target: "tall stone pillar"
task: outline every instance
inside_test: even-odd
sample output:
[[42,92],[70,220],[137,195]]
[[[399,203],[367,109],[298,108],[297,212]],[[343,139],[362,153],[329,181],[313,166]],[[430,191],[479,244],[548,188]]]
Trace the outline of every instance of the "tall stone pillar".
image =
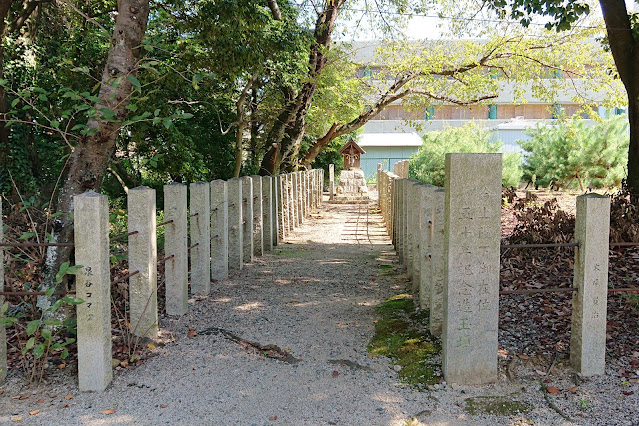
[[156,338],[158,330],[157,283],[157,248],[156,219],[156,191],[143,185],[129,190],[127,200],[128,222],[128,232],[138,232],[128,238],[128,256],[129,272],[139,271],[139,273],[129,278],[130,331],[134,336]]
[[444,319],[442,341],[443,346],[442,359],[444,376],[447,382],[461,384],[480,384],[497,380],[497,366],[500,240],[501,175],[502,163],[501,154],[474,154],[450,153],[446,155],[445,172],[445,241],[446,287],[444,294]]
[[579,290],[573,294],[570,352],[570,362],[574,369],[584,376],[603,375],[605,368],[606,331],[607,304],[610,215],[610,201],[608,197],[595,194],[588,194],[577,197],[575,229],[575,240],[579,245],[575,254],[573,287]]
[[273,220],[273,216],[274,210],[273,206],[275,193],[273,183],[275,178],[271,176],[265,176],[261,178],[262,180],[262,203],[263,213],[262,217],[263,227],[263,252],[271,252],[274,244],[274,237],[277,233],[276,229],[277,219]]
[[253,203],[254,205],[252,179],[248,175],[240,178],[242,186],[242,224],[243,246],[243,262],[246,264],[253,262],[254,258],[253,222]]
[[254,256],[262,256],[264,251],[263,217],[263,201],[262,176],[251,176],[252,181],[253,199],[253,250]]
[[210,269],[211,261],[210,204],[210,184],[207,182],[196,182],[190,184],[190,234],[191,238],[190,242],[191,286],[191,290],[192,294],[203,295],[208,295],[210,291],[211,274]]
[[[110,280],[109,221],[108,198],[92,191],[74,197],[74,225],[75,261],[77,265],[82,265],[82,269],[76,274],[76,296],[84,301],[77,308],[78,381],[80,391],[102,391],[109,385],[113,378],[111,361],[112,355]],[[0,218],[0,230],[2,225]]]
[[227,181],[228,187],[228,249],[229,269],[234,270],[241,270],[244,264],[243,251],[243,203],[242,181],[238,178],[232,178]]
[[215,180],[210,183],[211,215],[211,280],[218,281],[228,279],[229,255],[229,218],[228,214],[229,206],[229,200],[228,185],[226,181],[220,180]]
[[444,307],[445,275],[444,229],[444,224],[445,188],[437,188],[431,193],[432,209],[432,223],[430,229],[430,245],[429,249],[430,271],[431,275],[430,282],[430,331],[433,336],[441,337],[443,324]]
[[187,243],[187,188],[184,184],[174,183],[164,186],[164,215],[165,221],[172,222],[165,225],[165,256],[174,256],[165,262],[165,274],[166,314],[171,315],[183,315],[188,312],[188,266]]

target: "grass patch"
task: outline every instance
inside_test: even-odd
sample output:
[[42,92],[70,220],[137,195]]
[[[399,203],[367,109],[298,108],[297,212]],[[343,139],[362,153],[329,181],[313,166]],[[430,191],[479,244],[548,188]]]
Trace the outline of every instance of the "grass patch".
[[378,267],[380,269],[388,270],[393,269],[393,265],[389,264],[379,264]]
[[376,356],[380,355],[388,357],[397,365],[402,367],[398,374],[402,382],[421,388],[440,382],[440,376],[436,374],[440,369],[439,365],[432,362],[433,356],[440,354],[441,347],[430,334],[423,331],[428,314],[423,312],[416,312],[411,296],[407,294],[401,294],[390,298],[376,308],[381,317],[375,327],[375,333],[368,347],[369,353]]
[[513,416],[529,412],[533,409],[533,405],[519,401],[511,400],[507,397],[503,396],[478,396],[480,397],[469,398],[465,399],[466,405],[465,410],[468,414],[475,415],[486,414],[504,416]]
[[310,250],[302,249],[275,249],[272,254],[293,258],[308,258],[312,257],[312,253]]

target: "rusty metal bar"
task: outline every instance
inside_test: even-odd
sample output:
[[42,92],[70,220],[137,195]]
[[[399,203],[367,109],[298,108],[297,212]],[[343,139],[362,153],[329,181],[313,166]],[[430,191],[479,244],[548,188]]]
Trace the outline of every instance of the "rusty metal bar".
[[170,221],[167,221],[157,224],[156,227],[160,227],[165,225],[173,223],[173,220],[168,220]]
[[187,217],[191,218],[189,217],[195,217],[199,215],[199,213],[195,212],[197,213],[192,214]]
[[610,293],[625,292],[632,292],[634,291],[639,292],[639,287],[634,287],[636,288],[618,288],[608,289],[609,294]]
[[131,277],[132,277],[140,273],[140,272],[141,271],[137,270],[133,272],[125,275],[111,282],[111,285],[114,285],[127,280]]
[[502,249],[523,248],[543,248],[566,247],[578,247],[580,243],[574,242],[572,243],[544,243],[522,244],[502,244],[501,247]]
[[157,263],[158,265],[164,263],[169,260],[175,257],[173,256],[175,255],[172,255],[165,257],[157,261]]
[[75,245],[72,243],[0,243],[0,247],[48,247],[52,246],[59,247],[72,247]]
[[190,250],[198,246],[199,245],[199,241],[198,243],[196,243],[188,247],[188,251],[192,251]]
[[120,240],[125,238],[139,233],[139,231],[134,231],[127,233],[118,235],[110,239],[111,242]]
[[639,246],[639,242],[618,242],[614,243],[610,243],[610,247],[616,247],[614,246],[622,247]]
[[[0,292],[0,296],[42,296],[46,295],[46,292],[34,292],[22,291],[14,292],[2,291],[4,292]],[[75,292],[55,292],[50,295],[57,296],[75,295]]]
[[550,293],[571,292],[578,291],[578,288],[547,288],[545,289],[535,289],[513,290],[503,290],[499,292],[499,295],[522,294]]

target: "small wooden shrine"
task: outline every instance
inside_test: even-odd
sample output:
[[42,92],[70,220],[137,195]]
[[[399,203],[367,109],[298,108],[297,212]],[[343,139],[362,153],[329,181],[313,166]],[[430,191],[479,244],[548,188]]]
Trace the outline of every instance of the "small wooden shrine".
[[360,155],[365,154],[365,151],[355,143],[352,138],[349,142],[339,149],[339,152],[344,155],[344,169],[347,170],[360,169]]

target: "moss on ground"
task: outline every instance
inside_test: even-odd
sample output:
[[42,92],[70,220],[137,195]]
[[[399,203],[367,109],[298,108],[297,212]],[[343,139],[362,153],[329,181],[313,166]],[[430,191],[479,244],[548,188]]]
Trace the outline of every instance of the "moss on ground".
[[440,353],[441,347],[430,334],[421,330],[427,329],[427,313],[421,312],[416,312],[411,296],[407,294],[401,294],[390,298],[376,308],[381,317],[375,325],[375,334],[368,346],[369,353],[373,355],[380,355],[388,357],[397,365],[402,367],[398,374],[402,382],[421,388],[440,382],[440,376],[436,374],[440,368],[437,363],[432,362],[433,357]]
[[529,412],[533,409],[532,405],[520,401],[512,400],[505,396],[480,396],[476,397],[465,399],[466,405],[465,410],[468,414],[475,415],[485,414],[505,416],[513,416]]

